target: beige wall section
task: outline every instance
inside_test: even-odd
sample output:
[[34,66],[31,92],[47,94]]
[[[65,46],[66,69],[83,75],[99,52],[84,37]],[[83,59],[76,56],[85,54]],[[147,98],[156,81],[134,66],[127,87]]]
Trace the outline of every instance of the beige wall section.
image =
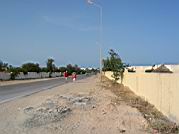
[[[124,75],[124,77],[123,84],[128,87],[134,92],[138,95],[145,98],[147,101],[156,106],[157,109],[167,116],[172,120],[178,123],[179,123],[179,73],[168,74],[154,73],[146,73],[142,72],[132,73],[127,73],[127,71]],[[106,72],[105,75],[110,79],[112,79],[111,74],[112,76],[112,72]]]

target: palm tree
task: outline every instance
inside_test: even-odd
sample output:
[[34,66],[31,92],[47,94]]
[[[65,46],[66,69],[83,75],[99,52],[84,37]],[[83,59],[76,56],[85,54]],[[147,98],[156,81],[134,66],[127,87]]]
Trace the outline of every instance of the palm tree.
[[54,71],[54,65],[55,67],[54,63],[53,65],[54,59],[50,58],[47,60],[47,69],[50,73],[49,76],[50,78],[53,71]]
[[0,59],[0,71],[7,71],[8,67],[8,63],[3,63]]

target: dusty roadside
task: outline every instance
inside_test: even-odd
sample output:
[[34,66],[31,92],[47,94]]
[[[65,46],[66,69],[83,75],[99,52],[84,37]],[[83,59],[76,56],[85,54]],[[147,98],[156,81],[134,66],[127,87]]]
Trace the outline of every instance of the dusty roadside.
[[39,133],[48,134],[96,134],[117,134],[121,133],[130,134],[146,134],[152,132],[148,122],[139,111],[138,109],[129,105],[123,100],[121,99],[119,104],[119,96],[109,90],[111,86],[109,82],[104,82],[101,84],[97,76],[92,76],[92,77],[82,80],[67,84],[26,97],[19,99],[6,103],[0,105],[0,134],[41,134]]

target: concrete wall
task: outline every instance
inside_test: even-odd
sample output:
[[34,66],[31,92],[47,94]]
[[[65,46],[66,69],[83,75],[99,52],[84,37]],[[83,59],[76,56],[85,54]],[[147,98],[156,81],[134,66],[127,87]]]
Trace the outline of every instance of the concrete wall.
[[[178,123],[179,123],[179,73],[168,74],[154,73],[145,73],[141,72],[131,73],[126,72],[124,75],[124,77],[123,84],[131,89],[133,92],[142,97],[149,102],[154,105],[160,111],[167,116],[172,120]],[[111,74],[113,73],[111,72],[106,72],[105,74],[108,78],[112,79]],[[119,81],[118,81],[119,83],[121,82]]]
[[52,77],[59,77],[63,74],[60,72],[54,72],[53,74],[52,72]]
[[[24,75],[22,72],[15,77],[16,80],[29,79],[34,79],[45,78],[49,78],[49,73],[43,72],[38,73],[34,72],[28,72],[28,74]],[[0,72],[0,80],[10,80],[10,73]],[[61,75],[61,73],[59,72],[55,72],[50,76],[55,77],[60,77]]]
[[0,80],[9,80],[10,78],[10,73],[0,72]]

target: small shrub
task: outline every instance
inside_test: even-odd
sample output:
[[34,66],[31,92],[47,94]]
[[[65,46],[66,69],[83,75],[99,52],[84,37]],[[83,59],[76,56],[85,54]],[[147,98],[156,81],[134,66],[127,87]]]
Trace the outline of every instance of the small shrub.
[[133,73],[137,72],[132,68],[127,70],[129,71],[127,72]]
[[11,80],[15,80],[15,77],[20,73],[16,71],[13,72],[11,72],[10,78]]
[[154,70],[152,69],[148,69],[144,71],[147,73],[150,73]]

